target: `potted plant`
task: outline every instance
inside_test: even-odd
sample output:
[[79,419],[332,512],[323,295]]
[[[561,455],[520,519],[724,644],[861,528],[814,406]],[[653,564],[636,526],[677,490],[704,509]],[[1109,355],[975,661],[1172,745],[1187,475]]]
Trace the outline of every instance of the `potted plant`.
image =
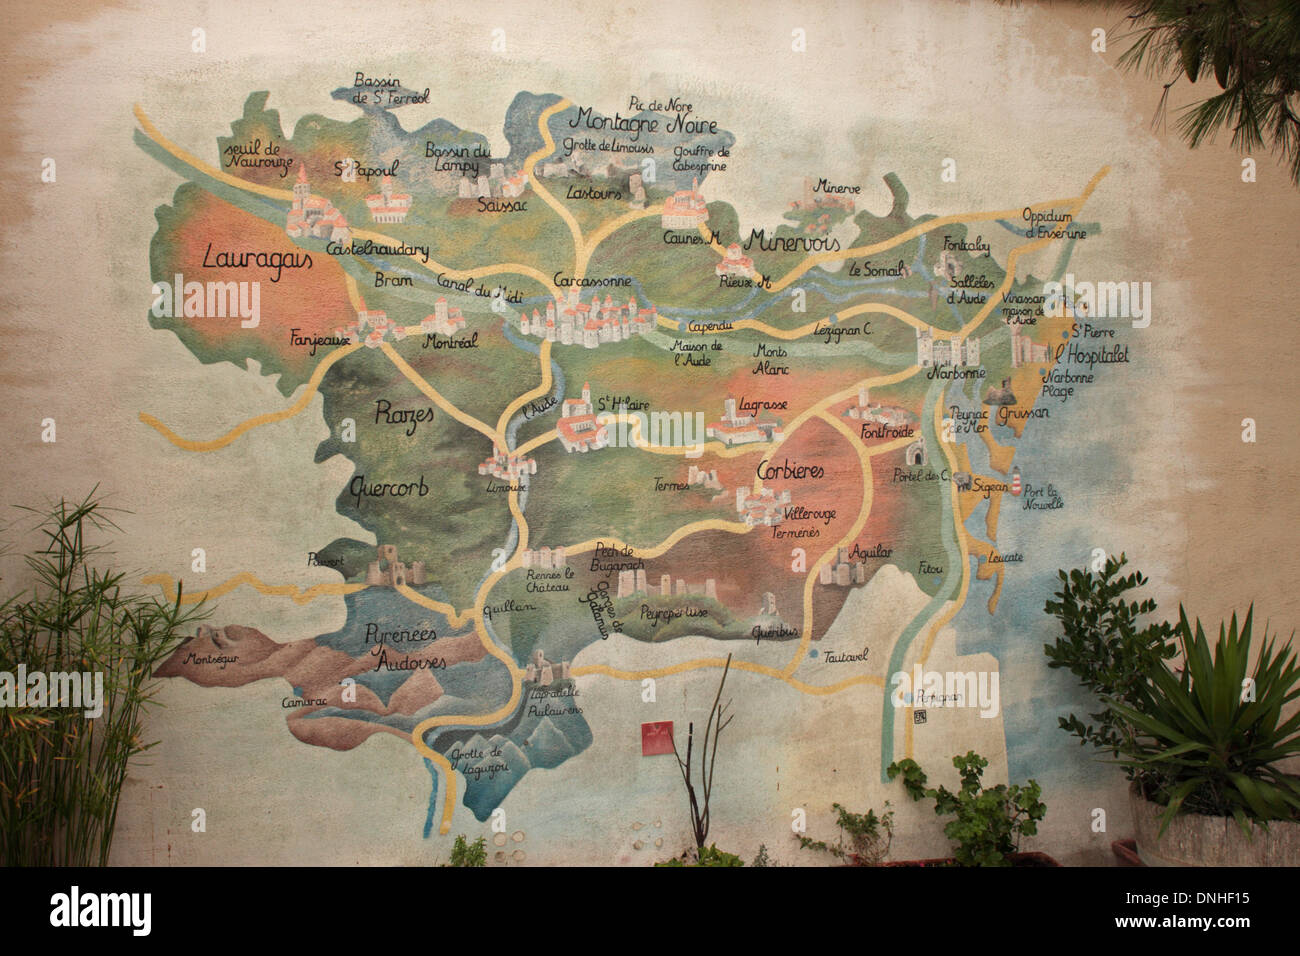
[[1283,771],[1277,764],[1300,754],[1300,711],[1283,720],[1282,710],[1300,695],[1300,672],[1294,651],[1266,637],[1251,669],[1253,606],[1239,627],[1235,612],[1212,646],[1198,619],[1193,628],[1182,609],[1176,632],[1183,664],[1175,671],[1162,662],[1150,672],[1151,688],[1141,710],[1109,698],[1106,703],[1134,729],[1121,746],[1121,764],[1135,771],[1132,795],[1138,856],[1149,865],[1295,865],[1300,862],[1300,776]]
[[1097,577],[1086,571],[1059,572],[1064,586],[1045,607],[1062,623],[1063,636],[1045,648],[1050,667],[1066,667],[1107,705],[1086,724],[1075,715],[1060,719],[1061,728],[1111,755],[1128,777],[1138,837],[1133,851],[1120,840],[1113,847],[1125,859],[1162,865],[1262,865],[1300,862],[1300,838],[1296,834],[1300,795],[1296,777],[1279,769],[1278,763],[1300,753],[1300,716],[1282,720],[1282,710],[1300,694],[1300,677],[1293,653],[1266,639],[1253,671],[1249,673],[1253,608],[1239,629],[1235,615],[1212,649],[1198,619],[1194,629],[1181,608],[1177,627],[1159,621],[1139,627],[1137,617],[1156,612],[1155,601],[1125,602],[1124,593],[1147,582],[1139,573],[1118,577],[1126,558],[1109,559]]
[[1045,817],[1046,807],[1040,800],[1041,788],[1032,778],[1027,783],[984,788],[980,781],[989,761],[971,750],[966,755],[953,757],[953,764],[959,771],[961,783],[956,793],[944,787],[927,787],[927,776],[918,764],[910,758],[890,764],[886,771],[891,780],[901,774],[906,792],[915,802],[927,798],[935,801],[935,814],[953,817],[945,826],[944,833],[955,842],[953,858],[921,860],[884,864],[893,866],[1060,866],[1047,854],[1018,852],[1020,838],[1037,833],[1037,822]]

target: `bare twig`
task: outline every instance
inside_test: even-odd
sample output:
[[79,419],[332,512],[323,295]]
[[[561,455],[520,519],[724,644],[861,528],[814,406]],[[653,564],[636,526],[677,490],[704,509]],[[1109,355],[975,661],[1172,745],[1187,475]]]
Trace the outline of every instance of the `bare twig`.
[[702,788],[702,806],[694,782],[693,760],[694,754],[694,722],[688,724],[687,752],[685,760],[681,757],[674,738],[673,748],[687,793],[693,831],[698,851],[705,847],[710,824],[710,814],[714,775],[719,736],[734,716],[726,713],[731,704],[731,699],[725,705],[720,702],[731,661],[729,653],[709,714],[700,749],[699,771]]

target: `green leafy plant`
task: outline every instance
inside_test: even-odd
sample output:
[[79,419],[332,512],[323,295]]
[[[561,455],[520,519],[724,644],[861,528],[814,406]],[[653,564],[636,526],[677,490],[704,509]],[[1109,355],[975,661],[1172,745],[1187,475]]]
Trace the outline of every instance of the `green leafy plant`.
[[472,843],[468,843],[464,835],[460,834],[456,838],[454,842],[450,860],[447,865],[453,867],[486,867],[486,841],[484,837],[480,837]]
[[[656,867],[687,867],[691,866],[708,867],[744,867],[744,862],[738,855],[719,850],[715,844],[693,850],[688,850],[680,857],[655,863]],[[694,852],[694,859],[690,857]]]
[[[1118,559],[1108,558],[1102,572],[1096,576],[1086,570],[1058,571],[1063,587],[1046,603],[1045,611],[1059,620],[1064,634],[1052,645],[1043,645],[1049,668],[1068,668],[1085,689],[1130,707],[1141,708],[1149,698],[1149,674],[1177,652],[1171,640],[1173,628],[1162,620],[1141,625],[1138,618],[1156,613],[1157,603],[1149,598],[1140,602],[1124,600],[1126,593],[1147,583],[1147,579],[1138,572],[1119,577],[1127,559],[1122,553]],[[1057,719],[1061,728],[1079,738],[1081,746],[1090,743],[1116,757],[1132,734],[1131,726],[1112,708],[1088,715],[1092,723],[1086,723],[1074,714]]]
[[966,755],[954,757],[952,762],[960,773],[961,786],[955,793],[944,787],[928,788],[926,775],[917,763],[909,758],[889,764],[887,775],[891,780],[902,774],[905,791],[915,802],[927,798],[934,800],[936,815],[948,815],[954,818],[944,826],[944,834],[955,842],[954,857],[958,866],[1010,866],[1009,855],[1017,851],[1020,837],[1037,833],[1037,822],[1045,817],[1046,807],[1040,800],[1041,788],[1032,778],[1026,785],[1000,785],[983,789],[980,778],[989,761],[971,750]]
[[[837,826],[841,833],[835,845],[802,836],[798,837],[801,848],[826,852],[855,866],[876,866],[886,857],[892,843],[893,827],[893,812],[887,801],[884,810],[878,817],[871,808],[864,814],[853,813],[838,803],[831,805],[837,814]],[[848,847],[844,845],[845,834],[849,839]]]
[[1144,797],[1168,808],[1162,818],[1161,834],[1179,811],[1231,817],[1249,834],[1251,820],[1300,819],[1300,777],[1279,770],[1277,763],[1300,755],[1300,712],[1284,720],[1282,710],[1300,695],[1300,673],[1294,651],[1265,637],[1252,671],[1250,667],[1253,605],[1239,628],[1235,612],[1226,628],[1222,623],[1213,649],[1198,619],[1193,629],[1182,609],[1176,632],[1183,659],[1180,675],[1161,662],[1150,672],[1151,692],[1138,708],[1112,698],[1107,704],[1136,730],[1123,747],[1122,762],[1133,769],[1157,771],[1142,778]]
[[750,864],[751,867],[769,867],[774,866],[769,857],[768,851],[765,844],[761,844],[754,859]]
[[714,844],[700,850],[698,854],[698,861],[697,865],[709,867],[744,867],[743,861],[738,855],[719,850]]
[[[59,701],[54,700],[52,686],[43,706],[5,707],[0,713],[0,860],[6,865],[107,865],[121,792],[131,760],[154,745],[143,740],[145,711],[155,705],[153,672],[180,642],[189,626],[205,615],[201,602],[183,611],[180,585],[173,603],[124,592],[125,574],[99,569],[107,553],[87,540],[89,535],[118,530],[94,491],[78,504],[62,500],[44,510],[22,509],[41,518],[36,529],[45,545],[25,559],[36,581],[32,588],[0,602],[0,671],[14,679],[22,666],[27,674],[62,675]],[[91,719],[81,707],[59,705],[74,676],[93,687],[102,679],[102,711]]]

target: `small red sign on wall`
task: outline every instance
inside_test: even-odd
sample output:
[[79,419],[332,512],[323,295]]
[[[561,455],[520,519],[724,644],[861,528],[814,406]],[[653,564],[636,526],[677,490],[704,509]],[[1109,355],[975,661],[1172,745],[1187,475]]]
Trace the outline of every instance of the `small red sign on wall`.
[[646,756],[673,753],[673,721],[660,721],[641,724],[641,732],[642,754]]

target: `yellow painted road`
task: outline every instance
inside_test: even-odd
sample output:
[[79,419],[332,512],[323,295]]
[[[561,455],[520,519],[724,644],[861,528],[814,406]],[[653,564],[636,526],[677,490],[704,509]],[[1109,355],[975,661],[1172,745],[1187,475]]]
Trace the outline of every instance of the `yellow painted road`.
[[176,447],[193,452],[209,452],[225,447],[245,433],[255,428],[292,418],[306,409],[315,395],[326,372],[337,362],[358,349],[361,345],[350,345],[334,348],[317,366],[303,393],[293,405],[281,411],[255,416],[240,423],[218,438],[206,441],[186,439],[178,435],[152,415],[143,412],[139,413],[139,420],[155,429]]
[[[325,596],[340,596],[355,593],[366,589],[367,585],[363,584],[340,582],[321,583],[304,589],[294,585],[268,585],[250,572],[241,572],[229,578],[220,584],[208,589],[186,592],[181,599],[181,604],[191,604],[220,597],[246,585],[265,595],[291,598],[296,604],[304,605],[317,598]],[[176,579],[167,574],[156,574],[143,577],[140,582],[146,586],[158,586],[169,601],[175,601],[178,587]]]
[[485,423],[462,411],[444,397],[414,369],[409,365],[389,342],[385,341],[380,346],[382,350],[402,374],[424,394],[454,419],[464,425],[482,434],[496,445],[498,441],[498,433]]

